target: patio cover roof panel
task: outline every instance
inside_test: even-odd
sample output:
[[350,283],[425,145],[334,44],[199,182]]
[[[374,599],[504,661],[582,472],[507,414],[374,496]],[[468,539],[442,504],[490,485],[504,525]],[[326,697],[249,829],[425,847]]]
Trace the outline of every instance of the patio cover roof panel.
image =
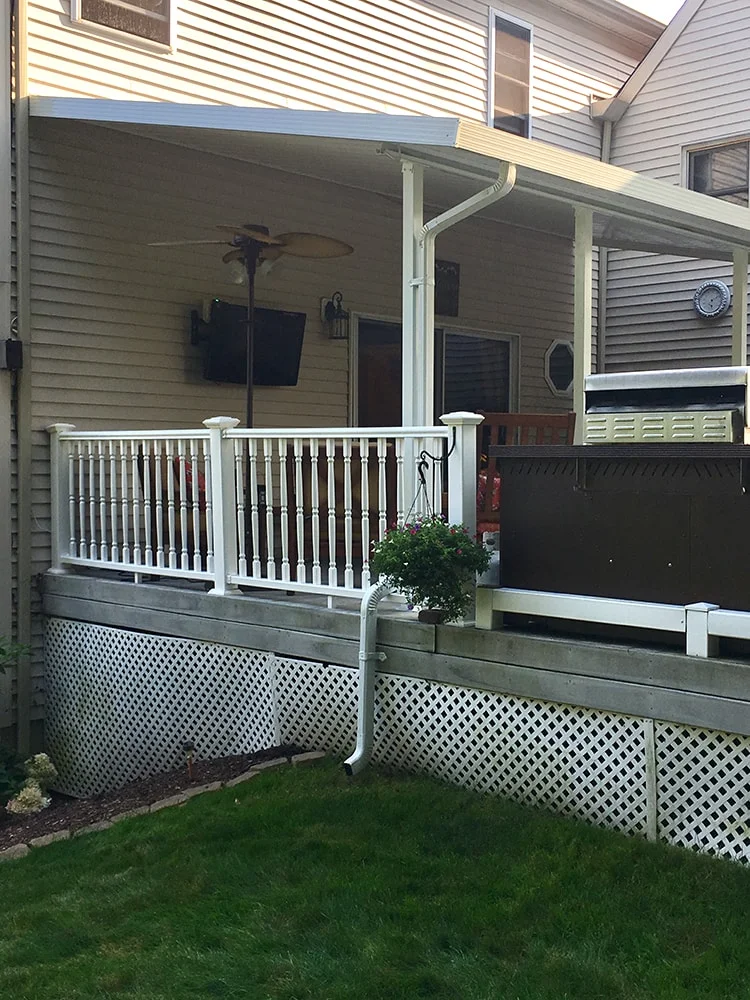
[[426,197],[440,208],[458,202],[476,190],[478,183],[495,178],[501,161],[517,164],[517,185],[511,195],[481,214],[485,217],[571,238],[575,204],[590,206],[595,212],[595,241],[603,246],[710,259],[730,258],[734,248],[750,248],[750,210],[701,195],[538,142],[527,140],[458,118],[407,116],[52,97],[35,97],[29,102],[32,116],[90,122],[155,139],[401,198],[400,156],[411,156],[441,169],[427,171]]

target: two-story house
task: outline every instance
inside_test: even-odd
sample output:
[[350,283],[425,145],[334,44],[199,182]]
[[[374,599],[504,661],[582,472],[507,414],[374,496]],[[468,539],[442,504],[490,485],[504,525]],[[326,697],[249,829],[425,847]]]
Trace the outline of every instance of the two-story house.
[[[14,569],[3,577],[0,631],[39,640],[31,621],[39,603],[34,581],[49,565],[49,493],[47,424],[65,420],[79,427],[165,428],[195,426],[214,413],[244,416],[244,387],[203,378],[201,349],[189,343],[190,312],[214,297],[244,301],[218,246],[152,247],[151,243],[223,238],[216,225],[263,224],[274,234],[309,230],[342,240],[355,252],[330,262],[286,256],[257,278],[257,303],[308,317],[296,386],[255,389],[256,426],[385,425],[401,423],[402,193],[400,147],[436,143],[430,121],[442,116],[462,119],[592,158],[600,157],[600,127],[590,116],[591,99],[613,96],[657,38],[661,26],[611,0],[527,0],[505,4],[430,2],[217,5],[173,0],[130,5],[113,0],[20,0],[14,8],[14,301],[5,300],[6,326],[24,347],[23,369],[2,374],[2,563]],[[551,346],[573,336],[571,223],[516,195],[493,218],[471,219],[441,235],[437,254],[461,280],[438,325],[435,409],[569,410],[566,371],[556,389],[544,365]],[[476,152],[474,176],[433,170],[425,149],[424,218],[482,187],[487,165]],[[43,686],[38,665],[16,682],[7,674],[0,727],[13,723],[17,705],[24,720],[42,718]],[[351,318],[348,340],[329,339],[322,326],[320,304],[339,289]],[[462,376],[467,364],[487,374],[482,387]],[[9,256],[11,219],[5,218],[2,242]],[[314,113],[339,112],[339,119],[314,118]]]
[[[750,250],[750,210],[607,163],[612,131],[592,115],[658,54],[661,26],[611,0],[514,0],[497,9],[473,0],[396,0],[211,4],[202,0],[17,0],[13,19],[14,134],[4,131],[14,190],[14,216],[0,218],[6,324],[23,348],[23,367],[0,373],[0,566],[0,630],[32,642],[35,653],[0,680],[0,732],[25,748],[45,734],[68,791],[88,793],[173,764],[185,739],[214,756],[285,740],[340,751],[352,747],[359,708],[376,706],[380,758],[653,837],[711,845],[734,856],[748,854],[731,776],[750,767],[750,731],[743,671],[727,661],[715,670],[677,651],[606,647],[496,631],[419,624],[401,604],[372,636],[369,543],[420,503],[474,528],[477,509],[476,409],[579,415],[596,352],[596,249],[735,259],[735,272]],[[578,594],[592,621],[605,622],[611,606],[630,624],[676,632],[709,653],[708,609],[629,601],[599,602]],[[574,534],[548,509],[545,526],[581,566]],[[720,793],[730,804],[715,814],[717,760],[733,759]],[[566,469],[585,488],[587,470],[568,457]],[[257,363],[246,380],[248,339],[257,347]],[[576,600],[556,594],[558,618]],[[240,310],[253,292],[255,324]],[[4,363],[18,366],[18,348],[11,342]],[[597,551],[602,575],[614,561]]]

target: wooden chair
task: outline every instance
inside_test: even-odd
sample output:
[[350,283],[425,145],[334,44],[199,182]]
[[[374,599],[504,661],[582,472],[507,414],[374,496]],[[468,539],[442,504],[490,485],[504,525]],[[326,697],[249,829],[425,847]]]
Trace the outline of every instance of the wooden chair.
[[548,446],[572,444],[575,421],[575,413],[556,414],[483,413],[484,421],[478,428],[477,532],[498,531],[500,524],[500,504],[501,482],[496,458],[490,455],[490,447],[495,446]]

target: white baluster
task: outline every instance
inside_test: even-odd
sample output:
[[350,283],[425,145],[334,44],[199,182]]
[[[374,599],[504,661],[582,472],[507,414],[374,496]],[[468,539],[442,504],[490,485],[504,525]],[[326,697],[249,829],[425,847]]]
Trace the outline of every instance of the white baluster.
[[141,514],[138,465],[138,459],[136,441],[130,441],[131,463],[132,505],[133,529],[133,563],[142,566],[141,529]]
[[152,464],[151,457],[151,443],[147,440],[142,440],[140,448],[142,466],[143,488],[144,523],[144,543],[145,566],[154,566],[154,530],[152,486],[151,471]]
[[297,555],[296,570],[296,578],[298,582],[306,582],[306,570],[304,558],[305,544],[304,503],[303,474],[302,468],[303,450],[303,444],[301,438],[295,438],[293,443],[295,476],[295,499]]
[[97,507],[95,467],[95,454],[93,442],[88,442],[87,448],[88,468],[88,500],[89,522],[89,558],[93,560],[99,560],[99,553],[97,541]]
[[166,564],[164,538],[164,505],[163,501],[164,495],[162,448],[162,442],[157,440],[154,444],[154,481],[156,541],[156,567],[164,568]]
[[117,471],[116,448],[115,442],[108,441],[110,492],[110,513],[112,546],[111,551],[111,558],[114,563],[120,561],[119,536],[119,508],[117,478]]
[[166,479],[167,495],[167,513],[168,547],[167,556],[169,569],[177,569],[175,489],[174,462],[174,449],[172,439],[166,439],[166,467],[163,473]]
[[122,558],[123,563],[131,563],[131,556],[129,522],[129,494],[127,452],[127,442],[123,440],[120,444],[120,495],[122,530],[123,535]]
[[348,437],[344,437],[342,444],[344,487],[344,530],[345,552],[344,585],[347,589],[352,589],[354,585],[353,564],[353,543],[352,484],[351,480],[352,470],[352,440]]
[[187,482],[186,467],[185,442],[182,438],[177,441],[177,458],[179,522],[180,544],[180,569],[185,570],[190,570],[190,563],[188,547],[189,522],[188,511]]
[[377,442],[378,478],[378,539],[382,541],[388,529],[387,516],[386,464],[387,452],[387,438],[378,437]]
[[370,507],[369,484],[369,454],[370,442],[368,438],[360,438],[360,447],[361,497],[362,576],[362,589],[366,590],[370,584],[370,571],[369,567],[370,557]]
[[336,501],[335,478],[335,459],[336,443],[334,439],[328,438],[326,442],[327,472],[327,507],[328,515],[327,519],[328,529],[328,586],[338,586],[338,578],[336,562]]
[[203,570],[203,554],[201,548],[201,525],[200,521],[201,507],[199,454],[198,443],[196,439],[190,439],[189,443],[190,455],[191,484],[190,507],[192,514],[193,553],[193,570],[199,572]]
[[321,585],[320,540],[320,510],[319,487],[319,439],[312,438],[310,442],[311,476],[311,526],[312,548],[312,584]]
[[208,573],[215,573],[214,545],[214,518],[212,481],[213,471],[211,461],[210,441],[202,440],[202,447],[204,463],[206,489],[205,503],[206,507],[206,534],[207,538],[206,569]]
[[89,557],[89,553],[86,532],[86,491],[84,457],[84,443],[80,441],[77,444],[78,487],[79,529],[79,557],[86,559]]
[[245,469],[246,465],[244,461],[244,445],[242,439],[235,439],[233,448],[235,501],[238,545],[238,575],[248,577],[248,554],[247,550],[246,511]]
[[69,442],[67,451],[68,465],[68,492],[69,498],[68,502],[69,510],[69,555],[76,556],[77,552],[76,529],[76,510],[77,508],[75,484],[76,480],[76,468],[74,450],[73,445]]
[[106,471],[104,453],[104,442],[97,440],[99,510],[100,558],[105,561],[110,561],[110,552],[108,542],[107,519],[107,502]]
[[257,456],[258,439],[254,438],[249,438],[248,444],[250,483],[250,502],[252,545],[252,577],[257,578],[262,577],[262,567],[260,555],[260,543],[258,497]]
[[278,442],[280,489],[280,526],[282,555],[281,572],[281,579],[288,582],[291,578],[290,571],[289,548],[288,494],[287,481],[288,472],[287,461],[287,439],[281,438]]
[[[404,438],[397,437],[394,442],[396,471],[396,523],[401,526],[404,522],[406,512],[405,508],[404,459]],[[419,478],[415,476],[413,482],[417,483],[417,490],[419,487]],[[408,498],[408,502],[411,504],[413,498]],[[417,445],[417,454],[420,449]]]
[[272,580],[276,579],[276,566],[274,542],[275,528],[274,522],[273,503],[274,490],[273,485],[273,468],[272,464],[273,452],[273,444],[272,439],[264,438],[263,445],[265,504],[266,544],[267,550],[266,571],[268,579]]

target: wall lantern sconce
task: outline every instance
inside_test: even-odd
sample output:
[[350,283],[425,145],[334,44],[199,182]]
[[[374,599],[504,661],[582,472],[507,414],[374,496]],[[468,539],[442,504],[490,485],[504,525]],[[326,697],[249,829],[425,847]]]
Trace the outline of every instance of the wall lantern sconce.
[[321,300],[321,314],[324,330],[327,334],[329,339],[340,340],[346,340],[349,336],[349,323],[350,315],[348,311],[343,308],[342,302],[343,298],[342,293],[337,291],[333,293],[330,300]]

